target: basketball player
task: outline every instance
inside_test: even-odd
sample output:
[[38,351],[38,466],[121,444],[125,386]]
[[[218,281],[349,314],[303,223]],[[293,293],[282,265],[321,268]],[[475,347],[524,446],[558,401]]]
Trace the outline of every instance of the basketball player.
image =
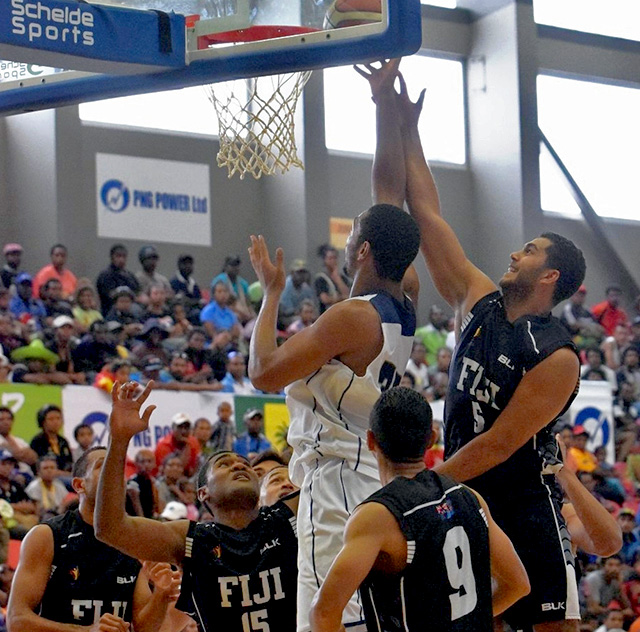
[[11,632],[73,632],[81,629],[90,632],[127,632],[132,622],[136,631],[154,632],[171,628],[161,627],[178,584],[174,574],[168,567],[155,576],[155,591],[150,593],[147,575],[141,572],[140,562],[98,541],[94,533],[93,523],[98,479],[106,454],[105,447],[95,447],[86,451],[74,465],[72,484],[79,497],[79,509],[70,511],[32,529],[21,546],[20,561],[13,581],[8,608],[8,625]]
[[[383,487],[357,508],[347,524],[344,544],[315,600],[310,617],[313,632],[338,632],[341,628],[341,613],[353,591],[360,587],[368,629],[389,632],[412,632],[428,629],[432,632],[493,632],[493,613],[499,613],[529,591],[527,575],[511,543],[494,521],[483,499],[466,487],[426,469],[423,460],[424,452],[435,438],[430,407],[421,395],[409,388],[394,388],[383,393],[372,412],[366,443],[376,458]],[[492,602],[492,575],[495,583]]]
[[[296,334],[279,347],[276,343],[276,324],[279,300],[285,281],[282,249],[278,249],[274,266],[262,237],[251,237],[250,258],[264,291],[264,298],[251,341],[249,365],[249,376],[256,387],[268,391],[277,391],[288,385],[286,393],[291,422],[287,439],[294,451],[290,464],[291,481],[301,488],[298,522],[299,553],[298,632],[309,631],[308,615],[312,600],[342,544],[345,524],[354,507],[380,487],[375,460],[366,449],[366,432],[370,410],[382,391],[398,384],[410,356],[415,328],[414,304],[403,292],[402,279],[409,268],[417,292],[417,275],[410,265],[418,252],[419,237],[415,221],[399,208],[404,202],[405,180],[399,127],[378,127],[377,152],[391,153],[393,147],[400,147],[392,166],[381,170],[378,159],[374,159],[373,188],[376,205],[356,217],[346,247],[346,269],[353,280],[351,298],[332,306],[312,325]],[[344,624],[352,630],[364,629],[363,611],[356,595],[345,609]],[[395,100],[388,99],[391,108]]]
[[232,452],[216,452],[202,467],[198,475],[198,495],[215,520],[209,523],[197,523],[184,520],[162,523],[144,518],[127,516],[124,511],[125,486],[123,474],[128,443],[135,434],[146,429],[155,406],[148,406],[141,415],[139,411],[151,392],[154,383],[149,383],[138,397],[133,397],[138,384],[128,383],[122,386],[116,383],[112,392],[113,407],[110,419],[110,442],[98,489],[96,528],[98,537],[127,554],[182,565],[184,573],[177,608],[192,616],[205,632],[243,632],[269,629],[280,632],[293,632],[295,627],[297,568],[297,544],[295,532],[295,512],[298,498],[290,498],[271,507],[259,507],[260,483],[247,459]]
[[[570,240],[553,233],[542,234],[511,254],[507,270],[500,281],[501,293],[490,279],[467,259],[457,238],[441,214],[436,187],[422,151],[417,124],[424,98],[424,90],[415,105],[409,100],[402,80],[400,95],[386,81],[384,89],[395,94],[396,108],[377,108],[386,125],[401,126],[407,176],[407,200],[410,212],[420,227],[422,251],[434,283],[441,295],[455,309],[457,346],[450,370],[450,381],[445,410],[445,462],[436,468],[438,472],[467,483],[485,498],[497,522],[510,537],[527,570],[532,588],[530,595],[519,602],[505,616],[515,629],[529,622],[538,631],[576,630],[579,613],[574,563],[563,521],[540,474],[541,462],[536,449],[536,435],[567,409],[577,390],[579,369],[578,355],[564,327],[550,313],[553,307],[576,292],[586,273],[582,254]],[[395,71],[388,63],[379,71],[370,66],[366,73],[376,88],[381,81],[376,75]],[[386,159],[394,161],[397,148]]]

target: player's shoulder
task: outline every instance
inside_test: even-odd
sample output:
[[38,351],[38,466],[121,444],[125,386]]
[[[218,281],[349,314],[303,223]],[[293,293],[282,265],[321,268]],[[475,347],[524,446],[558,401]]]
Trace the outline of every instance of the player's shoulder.
[[536,364],[546,359],[558,350],[565,348],[577,355],[577,350],[572,340],[569,332],[559,319],[551,315],[546,316],[523,316],[514,323],[514,329],[516,333],[517,343],[523,354],[524,365]]

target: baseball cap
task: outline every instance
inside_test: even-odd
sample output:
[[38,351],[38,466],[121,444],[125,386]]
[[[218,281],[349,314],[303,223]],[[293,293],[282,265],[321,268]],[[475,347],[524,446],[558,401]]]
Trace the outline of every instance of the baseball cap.
[[17,243],[8,243],[4,245],[3,250],[3,254],[7,254],[13,252],[23,252],[23,249],[21,245]]
[[257,416],[264,417],[263,412],[259,409],[250,409],[245,413],[243,418],[246,420],[251,419]]
[[149,356],[146,360],[144,367],[144,371],[150,371],[161,370],[164,366],[163,362],[159,358],[154,356]]
[[308,269],[306,261],[302,259],[295,259],[292,263],[290,267],[291,272],[300,271],[307,271]]
[[22,272],[16,276],[15,281],[16,284],[28,283],[32,284],[32,278],[30,274],[26,272]]
[[15,461],[13,462],[17,463],[17,459],[16,458],[9,450],[4,449],[0,451],[0,462],[4,462],[10,460]]
[[154,258],[152,257],[158,258],[158,253],[155,247],[150,245],[147,245],[142,247],[139,251],[139,260],[142,261],[149,258]]
[[59,315],[54,319],[52,324],[55,329],[62,327],[66,325],[74,326],[74,322],[72,318],[66,315]]
[[111,299],[116,299],[121,296],[125,295],[135,299],[135,293],[127,286],[124,285],[116,287],[110,294]]
[[635,521],[635,513],[632,509],[627,507],[623,507],[618,513],[618,517],[621,516],[625,515],[633,517]]
[[590,436],[589,432],[581,425],[577,425],[573,427],[573,435],[575,436],[579,436],[583,435]]
[[190,416],[183,412],[179,412],[174,415],[171,419],[172,425],[180,426],[186,424],[191,425],[191,420]]
[[180,502],[176,501],[169,501],[161,514],[162,518],[170,521],[183,519],[187,519],[187,509],[186,505]]

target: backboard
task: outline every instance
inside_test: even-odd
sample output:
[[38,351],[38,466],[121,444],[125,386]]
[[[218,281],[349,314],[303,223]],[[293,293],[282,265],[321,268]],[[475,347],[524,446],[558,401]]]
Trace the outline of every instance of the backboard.
[[8,0],[0,3],[0,60],[11,60],[0,63],[0,114],[9,114],[70,104],[78,102],[217,82],[240,78],[335,66],[412,54],[420,47],[422,34],[420,0],[336,0],[269,0],[103,0],[89,3],[72,0]]

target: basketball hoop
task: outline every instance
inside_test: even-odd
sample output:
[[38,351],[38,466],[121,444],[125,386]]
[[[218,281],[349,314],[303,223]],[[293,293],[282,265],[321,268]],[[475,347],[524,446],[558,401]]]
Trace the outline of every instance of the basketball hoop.
[[[306,83],[311,75],[311,71],[298,72],[250,78],[245,81],[246,90],[241,93],[221,89],[219,83],[204,86],[207,95],[214,107],[218,119],[220,148],[217,157],[219,167],[227,167],[229,179],[237,172],[242,180],[248,173],[258,180],[263,175],[284,174],[293,166],[305,169],[297,153],[294,121],[297,104]],[[251,41],[296,35],[303,35],[316,29],[288,26],[254,26],[243,30],[209,35],[208,43]]]

